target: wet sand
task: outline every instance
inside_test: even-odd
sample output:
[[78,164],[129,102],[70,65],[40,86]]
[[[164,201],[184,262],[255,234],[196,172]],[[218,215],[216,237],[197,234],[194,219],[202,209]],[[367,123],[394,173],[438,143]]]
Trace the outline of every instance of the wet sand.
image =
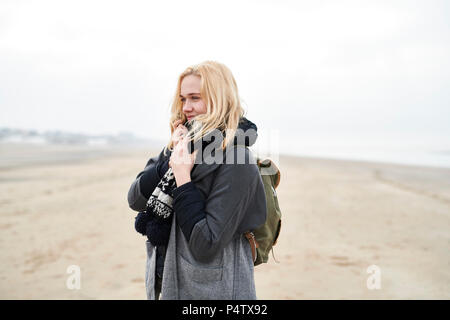
[[[255,274],[258,299],[450,299],[450,169],[404,166],[391,164],[294,157],[281,157],[278,164],[282,172],[281,183],[277,191],[283,216],[282,232],[274,251],[278,264],[271,258],[268,264],[256,267]],[[134,231],[134,212],[127,206],[127,192],[131,183],[150,157],[158,154],[156,149],[146,151],[135,149],[98,152],[94,149],[68,148],[50,151],[44,147],[32,149],[27,147],[2,145],[0,167],[0,299],[145,299],[144,273],[145,261],[145,239]],[[71,265],[78,265],[81,271],[81,289],[69,290],[66,284],[69,275],[66,269]],[[380,290],[368,290],[366,282],[368,277],[367,268],[371,265],[377,265],[381,273]]]

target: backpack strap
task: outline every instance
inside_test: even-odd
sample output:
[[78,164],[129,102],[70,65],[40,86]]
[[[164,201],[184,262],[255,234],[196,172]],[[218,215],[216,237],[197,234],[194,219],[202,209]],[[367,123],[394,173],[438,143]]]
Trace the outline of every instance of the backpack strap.
[[253,233],[254,232],[248,231],[244,233],[245,238],[246,237],[250,244],[252,253],[253,262],[255,263],[256,259],[256,253],[257,255],[256,249],[259,246],[257,242]]
[[280,182],[280,180],[281,174],[279,169],[276,165],[271,159],[267,158],[263,160],[264,159],[257,158],[257,163],[258,167],[269,168],[270,168],[276,172],[275,174],[276,176],[274,182],[274,188],[276,189],[278,186]]

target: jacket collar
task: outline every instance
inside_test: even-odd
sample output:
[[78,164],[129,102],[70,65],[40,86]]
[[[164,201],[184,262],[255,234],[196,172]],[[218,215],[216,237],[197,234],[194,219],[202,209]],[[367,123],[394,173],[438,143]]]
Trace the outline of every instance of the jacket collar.
[[[257,131],[257,126],[252,122],[245,117],[241,117],[237,128],[242,130],[236,130],[236,134],[232,143],[229,143],[235,146],[240,145],[244,145],[247,147],[254,145],[258,136]],[[195,164],[191,174],[192,181],[195,182],[200,180],[209,174],[214,171],[222,164],[216,163],[211,159],[209,160],[213,163],[208,163],[205,161],[201,161],[201,155],[199,151],[196,160],[197,164]],[[204,140],[209,141],[212,134],[211,132],[204,137]],[[230,147],[227,147],[223,152],[225,156]]]

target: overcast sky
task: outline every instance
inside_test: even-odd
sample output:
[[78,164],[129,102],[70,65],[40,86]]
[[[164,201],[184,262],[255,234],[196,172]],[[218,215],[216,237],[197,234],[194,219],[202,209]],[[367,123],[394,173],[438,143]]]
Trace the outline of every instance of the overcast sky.
[[168,122],[169,109],[178,76],[187,66],[207,59],[220,61],[231,69],[237,81],[248,118],[256,123],[262,136],[277,131],[282,145],[357,140],[375,144],[387,138],[386,143],[432,144],[450,146],[450,13],[448,1],[360,1],[242,1],[92,1],[35,1],[1,0],[0,5],[0,126],[43,130],[56,129],[97,134],[127,131],[141,136],[165,139],[169,135]]

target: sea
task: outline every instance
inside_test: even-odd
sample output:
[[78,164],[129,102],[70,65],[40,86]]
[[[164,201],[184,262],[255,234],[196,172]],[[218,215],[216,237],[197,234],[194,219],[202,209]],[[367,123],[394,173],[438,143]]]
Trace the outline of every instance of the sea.
[[450,140],[445,137],[440,137],[440,139],[420,140],[403,140],[396,138],[380,140],[360,139],[346,139],[345,137],[323,138],[299,137],[295,139],[280,138],[280,136],[272,133],[270,139],[264,139],[264,136],[259,136],[257,141],[252,150],[262,156],[270,157],[275,160],[282,154],[294,156],[323,158],[362,161],[392,163],[397,164],[446,168],[450,168]]

